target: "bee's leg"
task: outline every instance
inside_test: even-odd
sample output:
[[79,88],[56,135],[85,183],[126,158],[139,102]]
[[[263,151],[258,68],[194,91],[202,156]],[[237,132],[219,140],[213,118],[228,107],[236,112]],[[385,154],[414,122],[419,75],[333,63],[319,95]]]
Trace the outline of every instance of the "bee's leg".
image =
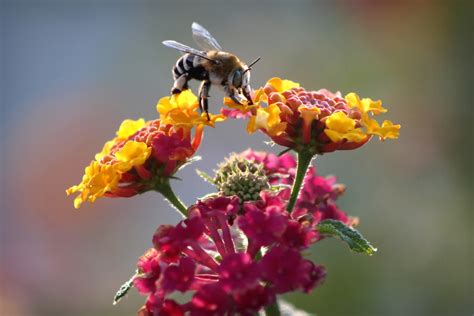
[[250,85],[247,85],[243,87],[243,93],[246,98],[248,101],[248,105],[252,105],[253,103],[251,95],[251,89]]
[[211,82],[206,80],[203,80],[201,84],[199,90],[199,104],[201,112],[204,110],[207,116],[208,121],[210,121],[210,118],[208,110],[208,105],[209,91],[211,86]]
[[188,84],[187,86],[188,80],[188,75],[189,74],[185,73],[175,79],[173,87],[171,91],[171,94],[178,94],[184,90],[188,88]]

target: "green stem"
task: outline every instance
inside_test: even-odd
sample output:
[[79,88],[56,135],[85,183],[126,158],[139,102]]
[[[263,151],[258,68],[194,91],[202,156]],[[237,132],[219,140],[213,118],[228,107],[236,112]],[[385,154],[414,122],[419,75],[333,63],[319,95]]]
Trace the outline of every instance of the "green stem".
[[188,215],[187,208],[183,203],[177,196],[172,189],[169,183],[169,181],[166,181],[166,182],[156,186],[156,190],[162,194],[168,201],[172,206],[174,206],[185,218]]
[[287,212],[291,213],[296,203],[300,190],[302,186],[305,175],[313,157],[313,155],[305,151],[297,152],[297,170],[295,179],[293,184],[290,198],[287,207]]
[[281,315],[280,308],[279,310],[278,302],[275,302],[275,303],[266,307],[265,308],[265,315],[268,316],[277,316]]

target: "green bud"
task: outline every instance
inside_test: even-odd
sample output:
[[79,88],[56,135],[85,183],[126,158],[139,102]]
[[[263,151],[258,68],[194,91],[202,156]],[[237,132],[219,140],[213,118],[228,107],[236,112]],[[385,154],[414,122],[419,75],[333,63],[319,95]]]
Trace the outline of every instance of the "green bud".
[[242,158],[235,154],[233,154],[221,164],[220,164],[213,182],[222,194],[227,195],[236,195],[243,201],[259,200],[259,194],[262,190],[270,188],[269,182],[262,165]]

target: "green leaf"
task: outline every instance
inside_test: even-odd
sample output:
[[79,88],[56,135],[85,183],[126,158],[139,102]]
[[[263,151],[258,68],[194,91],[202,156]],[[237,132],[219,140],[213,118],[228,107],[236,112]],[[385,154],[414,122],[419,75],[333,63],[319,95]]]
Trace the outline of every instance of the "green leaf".
[[203,179],[208,182],[214,185],[216,184],[213,178],[208,174],[198,169],[196,169],[197,174]]
[[133,276],[121,286],[115,295],[113,301],[113,305],[116,305],[122,298],[126,296],[129,291],[133,286],[133,281],[138,274],[138,272],[139,274],[138,269]]
[[347,243],[350,248],[351,249],[356,252],[366,254],[370,256],[374,254],[378,250],[372,246],[357,230],[346,225],[342,222],[336,220],[328,219],[320,222],[317,226],[319,232],[325,235],[332,236],[336,236]]

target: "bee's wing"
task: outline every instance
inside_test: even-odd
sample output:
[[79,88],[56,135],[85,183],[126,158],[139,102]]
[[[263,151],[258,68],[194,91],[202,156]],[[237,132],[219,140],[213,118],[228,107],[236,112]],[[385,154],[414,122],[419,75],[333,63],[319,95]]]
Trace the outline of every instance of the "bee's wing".
[[172,40],[167,40],[162,42],[165,46],[176,49],[182,52],[191,54],[196,55],[202,58],[215,62],[206,55],[206,53],[190,47],[188,46]]
[[221,51],[222,49],[221,47],[215,38],[203,27],[197,23],[193,21],[192,28],[193,38],[196,43],[203,49],[207,51],[214,50]]

